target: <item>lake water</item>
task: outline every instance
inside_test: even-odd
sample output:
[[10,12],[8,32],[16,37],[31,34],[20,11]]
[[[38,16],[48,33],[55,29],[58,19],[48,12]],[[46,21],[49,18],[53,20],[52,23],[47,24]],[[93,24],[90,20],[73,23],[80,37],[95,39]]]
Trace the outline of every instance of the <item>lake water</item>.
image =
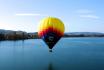
[[42,41],[44,40],[38,39],[32,39],[21,41],[23,40],[15,41],[0,41],[0,70],[104,70],[104,38],[62,38],[55,46],[53,49],[53,52],[49,52],[47,45]]

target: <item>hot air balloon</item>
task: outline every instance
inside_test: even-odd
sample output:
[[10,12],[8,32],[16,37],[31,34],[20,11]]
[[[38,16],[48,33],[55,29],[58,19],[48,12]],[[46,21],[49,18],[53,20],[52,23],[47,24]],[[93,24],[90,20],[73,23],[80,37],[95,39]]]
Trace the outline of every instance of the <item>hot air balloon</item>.
[[50,50],[51,53],[52,51],[52,49],[54,46],[60,39],[64,34],[64,32],[65,28],[63,23],[60,19],[53,17],[49,17],[42,19],[40,22],[40,24],[38,28],[39,28],[38,31],[38,36],[43,39],[43,40],[48,46]]

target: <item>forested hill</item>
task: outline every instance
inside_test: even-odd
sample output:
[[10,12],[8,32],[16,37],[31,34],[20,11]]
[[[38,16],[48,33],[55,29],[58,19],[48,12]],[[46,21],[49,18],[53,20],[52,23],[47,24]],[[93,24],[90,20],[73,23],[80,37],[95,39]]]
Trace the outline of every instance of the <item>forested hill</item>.
[[29,39],[38,38],[37,32],[32,33],[28,33],[23,31],[18,31],[6,30],[0,29],[0,40],[16,40],[25,39]]
[[[37,39],[38,37],[38,36],[37,32],[29,33],[22,31],[18,31],[6,30],[0,29],[0,40],[18,40],[31,39]],[[90,32],[67,32],[69,33],[65,33],[63,37],[104,37],[104,33]]]

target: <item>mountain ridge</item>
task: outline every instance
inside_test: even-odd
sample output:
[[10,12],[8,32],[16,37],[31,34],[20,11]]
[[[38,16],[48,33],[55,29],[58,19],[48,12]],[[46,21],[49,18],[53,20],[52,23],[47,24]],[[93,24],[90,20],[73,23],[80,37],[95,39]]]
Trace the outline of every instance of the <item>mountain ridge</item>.
[[[18,31],[8,30],[0,29],[0,40],[18,40],[31,39],[36,39],[40,38],[38,37],[38,33],[36,32],[32,32]],[[65,32],[63,37],[104,37],[104,33],[96,32]]]

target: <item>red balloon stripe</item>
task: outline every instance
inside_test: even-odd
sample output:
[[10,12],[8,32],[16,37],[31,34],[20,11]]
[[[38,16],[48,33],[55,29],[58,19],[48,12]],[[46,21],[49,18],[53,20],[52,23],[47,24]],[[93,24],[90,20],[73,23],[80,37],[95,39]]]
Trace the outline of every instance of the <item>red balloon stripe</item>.
[[52,32],[56,34],[56,35],[61,37],[62,36],[65,34],[60,31],[51,27],[50,27],[46,29],[38,32],[38,34],[40,38],[47,34],[47,33]]

